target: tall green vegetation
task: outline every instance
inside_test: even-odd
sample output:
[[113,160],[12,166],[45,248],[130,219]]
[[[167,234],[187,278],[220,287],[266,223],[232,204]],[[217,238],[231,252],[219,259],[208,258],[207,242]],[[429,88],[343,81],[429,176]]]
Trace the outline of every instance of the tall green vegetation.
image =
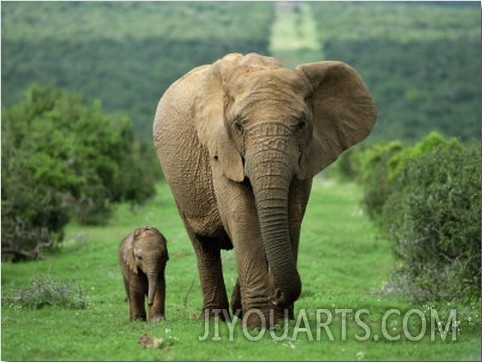
[[339,3],[335,2],[312,2],[311,6],[318,23],[319,38],[326,58],[345,61],[355,67],[362,75],[373,95],[379,111],[379,119],[372,137],[382,139],[417,141],[433,130],[449,136],[456,136],[465,141],[480,138],[480,23],[480,4],[474,2],[461,5],[452,3],[447,6],[425,2],[402,3],[376,2]]
[[111,117],[104,114],[98,103],[88,107],[80,96],[68,94],[59,90],[35,86],[28,91],[23,102],[13,107],[2,110],[2,141],[1,145],[2,177],[2,255],[13,255],[15,259],[26,257],[38,257],[41,249],[62,241],[64,225],[75,216],[81,223],[94,224],[102,223],[109,216],[112,203],[123,201],[142,202],[154,194],[155,169],[148,159],[154,159],[146,146],[134,141],[130,121],[126,118]]
[[464,146],[454,138],[445,138],[436,133],[432,133],[412,147],[404,147],[398,141],[375,145],[350,157],[358,159],[358,167],[361,183],[364,188],[364,205],[372,219],[391,241],[392,249],[400,264],[393,279],[394,284],[404,293],[419,301],[444,300],[449,301],[454,300],[465,301],[480,297],[481,269],[481,240],[480,236],[481,212],[480,178],[481,174],[481,153],[480,144]]
[[340,60],[349,63],[361,73],[373,95],[379,110],[379,120],[371,138],[416,141],[433,129],[448,136],[457,136],[463,141],[480,137],[480,5],[476,2],[305,2],[290,6],[281,2],[203,2],[7,2],[2,5],[2,86],[2,105],[13,105],[32,82],[51,85],[71,91],[81,91],[89,102],[100,98],[106,111],[126,114],[132,119],[135,135],[150,140],[152,120],[159,97],[172,82],[197,65],[210,63],[229,52],[272,54],[280,57],[288,66],[318,60]]
[[191,69],[202,64],[210,63],[230,52],[256,52],[266,54],[269,44],[269,36],[273,13],[271,4],[262,2],[105,2],[17,2],[2,4],[2,84],[9,92],[2,92],[2,105],[13,105],[20,95],[32,82],[51,85],[74,92],[81,91],[89,102],[100,98],[106,111],[127,114],[133,123],[135,135],[150,140],[152,132],[152,122],[159,97],[171,83]]
[[[427,43],[416,41],[405,44],[397,42],[381,40],[371,40],[352,42],[331,42],[326,45],[326,54],[335,59],[342,59],[356,67],[360,72],[369,86],[379,110],[379,119],[373,135],[378,138],[391,139],[400,139],[413,141],[419,139],[432,130],[448,135],[459,137],[463,141],[478,139],[480,135],[480,41],[472,39],[436,40]],[[369,57],[362,56],[369,52]]]

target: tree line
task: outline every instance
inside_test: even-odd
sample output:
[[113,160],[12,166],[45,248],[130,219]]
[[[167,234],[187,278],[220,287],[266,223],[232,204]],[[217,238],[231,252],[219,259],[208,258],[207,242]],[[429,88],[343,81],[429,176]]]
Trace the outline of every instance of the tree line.
[[[150,2],[99,3],[79,2],[30,4],[21,2],[5,4],[2,8],[2,84],[10,91],[2,93],[2,104],[10,106],[18,102],[32,83],[49,85],[72,92],[81,92],[89,102],[99,99],[107,112],[127,115],[132,120],[135,137],[150,140],[153,117],[160,96],[172,82],[191,69],[199,65],[210,63],[230,52],[250,52],[267,53],[272,12],[270,3],[216,2]],[[33,22],[31,6],[36,6]]]
[[[73,92],[81,92],[89,102],[100,99],[105,110],[111,113],[128,115],[132,122],[135,136],[150,140],[152,121],[158,99],[172,82],[197,65],[210,63],[230,52],[269,54],[272,25],[275,19],[275,4],[267,2],[228,2],[80,3],[14,3],[2,5],[2,84],[7,91],[2,92],[2,104],[10,106],[19,101],[32,82],[47,84]],[[362,3],[311,2],[306,4],[317,23],[317,36],[324,59],[345,61],[358,69],[372,91],[381,117],[372,136],[377,139],[401,139],[416,142],[433,128],[448,136],[456,136],[465,141],[480,133],[480,6],[445,6],[423,3]],[[35,17],[30,9],[35,5]]]

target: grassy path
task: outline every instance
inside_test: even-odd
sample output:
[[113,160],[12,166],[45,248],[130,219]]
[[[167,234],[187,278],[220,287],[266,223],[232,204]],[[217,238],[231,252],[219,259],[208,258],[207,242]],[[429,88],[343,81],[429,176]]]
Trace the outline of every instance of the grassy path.
[[281,60],[284,65],[288,67],[293,67],[298,64],[303,63],[323,60],[323,56],[314,17],[309,3],[278,3],[275,5],[276,13],[276,19],[273,25],[270,41],[270,53]]
[[[411,342],[404,334],[403,317],[411,307],[428,314],[431,306],[411,305],[398,296],[380,292],[394,264],[387,242],[379,236],[359,207],[360,189],[354,184],[340,184],[316,180],[303,225],[299,259],[299,269],[303,283],[302,295],[296,305],[296,320],[273,332],[247,331],[238,322],[233,328],[212,322],[208,327],[208,336],[204,338],[206,327],[202,320],[197,319],[202,301],[194,254],[178,215],[171,194],[166,185],[159,185],[158,196],[144,206],[133,209],[126,205],[121,205],[108,225],[101,227],[69,226],[64,244],[58,253],[50,255],[43,261],[18,264],[2,263],[2,297],[17,295],[36,279],[42,282],[51,280],[61,283],[69,281],[80,288],[88,306],[84,309],[73,309],[66,306],[46,307],[39,309],[26,308],[19,300],[2,298],[2,360],[278,360],[395,360],[451,359],[480,360],[480,332],[478,327],[462,328],[453,342],[449,332],[444,342],[438,334],[431,340],[429,323],[420,340]],[[170,259],[167,266],[167,320],[157,324],[137,322],[129,323],[121,277],[117,261],[117,248],[122,238],[133,229],[146,223],[157,227],[167,236]],[[223,252],[226,285],[231,290],[236,278],[235,251]],[[161,348],[147,349],[140,346],[137,341],[143,333],[165,340]],[[420,335],[420,316],[414,313],[408,323],[412,335]],[[381,322],[386,312],[392,309],[400,310],[402,315],[390,314],[384,330]],[[366,329],[357,322],[355,313],[360,310],[367,310],[361,315]],[[388,341],[383,332],[387,333],[398,340]],[[76,296],[75,288],[67,296]],[[448,319],[441,313],[440,320]]]

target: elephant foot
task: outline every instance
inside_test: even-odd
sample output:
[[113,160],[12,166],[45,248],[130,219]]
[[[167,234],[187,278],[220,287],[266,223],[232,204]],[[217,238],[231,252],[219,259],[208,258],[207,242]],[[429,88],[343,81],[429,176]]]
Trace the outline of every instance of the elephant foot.
[[159,316],[154,316],[149,318],[149,321],[153,323],[157,323],[161,321],[161,320],[165,320],[165,316],[163,315],[157,315]]
[[147,319],[147,318],[146,314],[141,312],[139,313],[133,313],[131,312],[129,319],[131,322],[136,321],[144,321],[144,323]]
[[265,310],[255,309],[250,309],[243,312],[243,316],[242,318],[243,322],[248,328],[253,329],[257,328],[266,329],[272,328],[282,321],[286,319],[290,319],[290,314],[289,309],[270,308]]

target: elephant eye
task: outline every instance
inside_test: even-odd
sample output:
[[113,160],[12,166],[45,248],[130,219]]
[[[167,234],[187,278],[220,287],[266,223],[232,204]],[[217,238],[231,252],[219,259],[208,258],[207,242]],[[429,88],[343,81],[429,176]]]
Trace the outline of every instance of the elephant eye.
[[302,119],[299,119],[296,125],[296,131],[299,132],[303,131],[306,127],[306,121],[303,117]]
[[233,128],[236,134],[241,135],[242,135],[244,131],[244,127],[242,123],[243,123],[241,119],[236,119],[233,124]]

